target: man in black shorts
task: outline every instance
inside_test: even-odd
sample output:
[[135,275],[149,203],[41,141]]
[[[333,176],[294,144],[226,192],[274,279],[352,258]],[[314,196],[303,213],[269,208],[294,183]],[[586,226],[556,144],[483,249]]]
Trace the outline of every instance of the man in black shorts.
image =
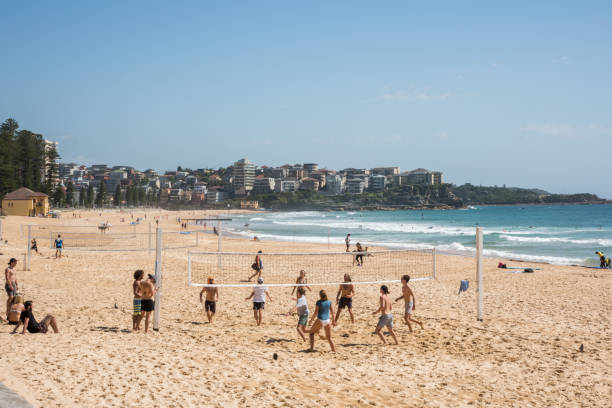
[[[210,325],[216,311],[216,303],[218,300],[218,287],[209,286],[205,286],[200,293],[200,303],[202,303],[203,298],[203,294],[206,293],[206,298],[204,304],[205,309],[209,323]],[[213,285],[215,280],[211,277],[208,277],[208,285]]]
[[141,283],[141,310],[144,315],[145,323],[145,333],[148,332],[149,323],[150,315],[154,310],[155,306],[154,301],[154,297],[157,290],[155,286],[156,280],[154,276],[148,273],[148,279]]
[[338,304],[338,309],[336,315],[335,321],[338,322],[338,319],[343,308],[347,308],[351,319],[351,323],[354,323],[354,315],[352,309],[352,299],[355,293],[353,284],[351,282],[351,278],[349,274],[344,274],[344,283],[340,285],[337,293],[336,300]]
[[12,333],[16,333],[19,327],[23,324],[23,329],[21,334],[25,334],[26,330],[31,333],[47,333],[48,329],[48,325],[52,327],[55,333],[59,332],[55,317],[51,315],[47,315],[41,322],[37,322],[33,316],[32,305],[32,301],[26,301],[24,304],[25,310],[21,312],[20,319]]

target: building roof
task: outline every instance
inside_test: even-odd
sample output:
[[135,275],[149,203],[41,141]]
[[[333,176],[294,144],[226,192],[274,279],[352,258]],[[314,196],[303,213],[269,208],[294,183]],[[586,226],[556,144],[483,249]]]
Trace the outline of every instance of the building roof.
[[35,197],[48,197],[48,195],[39,192],[35,192],[25,187],[23,187],[5,195],[2,199],[9,200],[26,200],[31,199]]

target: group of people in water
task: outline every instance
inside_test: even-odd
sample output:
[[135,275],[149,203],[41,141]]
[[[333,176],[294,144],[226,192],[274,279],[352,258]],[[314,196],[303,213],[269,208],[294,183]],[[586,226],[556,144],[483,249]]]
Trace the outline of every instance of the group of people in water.
[[[316,302],[314,312],[310,316],[306,293],[312,290],[308,285],[305,271],[301,270],[295,284],[292,288],[290,296],[298,295],[292,299],[296,301],[295,306],[288,311],[287,315],[297,313],[298,319],[296,330],[304,342],[308,336],[310,343],[310,351],[314,350],[315,337],[323,329],[325,334],[324,338],[328,341],[332,352],[336,350],[332,337],[332,327],[336,326],[342,310],[347,309],[352,324],[356,321],[353,311],[353,299],[355,295],[355,288],[348,273],[344,275],[344,283],[340,284],[336,296],[337,311],[325,290],[319,290],[319,298]],[[375,331],[385,345],[386,340],[382,333],[383,328],[387,328],[395,343],[399,344],[393,328],[392,301],[387,285],[381,285],[378,308],[372,313],[380,315]],[[252,300],[254,317],[257,327],[262,324],[266,301],[272,302],[272,298],[262,276],[258,276],[257,285],[253,286],[251,293],[245,300]],[[411,333],[413,332],[412,323],[416,323],[423,329],[423,324],[412,316],[416,304],[414,293],[409,285],[410,277],[404,274],[401,278],[402,286],[402,293],[395,301],[404,300],[404,321]],[[201,304],[204,299],[204,307],[209,323],[212,323],[219,298],[219,288],[215,285],[215,280],[211,277],[201,291],[199,295]]]

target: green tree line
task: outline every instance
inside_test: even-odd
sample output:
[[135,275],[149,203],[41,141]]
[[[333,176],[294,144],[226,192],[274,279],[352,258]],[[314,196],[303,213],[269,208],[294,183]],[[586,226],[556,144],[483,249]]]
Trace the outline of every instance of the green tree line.
[[58,170],[57,162],[59,155],[53,144],[46,148],[43,135],[24,129],[19,129],[19,123],[14,119],[8,118],[0,126],[0,197],[20,187],[26,187],[32,190],[46,193],[52,197],[55,193]]

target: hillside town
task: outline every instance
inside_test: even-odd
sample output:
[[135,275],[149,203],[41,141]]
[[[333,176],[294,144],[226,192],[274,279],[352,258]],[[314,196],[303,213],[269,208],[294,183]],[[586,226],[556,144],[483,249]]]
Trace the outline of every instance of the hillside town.
[[162,174],[152,169],[141,171],[135,169],[131,166],[110,166],[102,164],[87,166],[74,163],[58,163],[58,184],[67,190],[70,184],[73,203],[86,205],[88,194],[93,194],[97,197],[100,191],[105,191],[107,196],[103,201],[105,205],[117,205],[147,202],[153,197],[162,208],[170,202],[189,202],[215,205],[226,200],[238,199],[242,200],[264,194],[279,193],[289,193],[301,191],[319,192],[324,195],[361,194],[368,191],[379,192],[392,186],[409,185],[435,185],[443,183],[443,173],[420,168],[402,173],[399,167],[353,168],[334,170],[319,167],[317,163],[288,164],[277,167],[259,166],[245,158],[235,161],[230,167],[217,169],[203,168],[193,170],[179,167],[174,171],[166,171]]

